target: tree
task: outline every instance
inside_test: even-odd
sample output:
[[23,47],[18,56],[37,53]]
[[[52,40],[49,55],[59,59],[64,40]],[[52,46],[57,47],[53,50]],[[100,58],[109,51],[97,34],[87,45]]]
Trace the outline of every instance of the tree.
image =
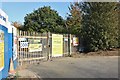
[[62,32],[64,28],[63,29],[64,25],[63,27],[64,24],[64,21],[61,16],[58,15],[57,11],[53,10],[52,10],[50,6],[46,7],[48,6],[43,6],[45,7],[39,8],[36,10],[35,10],[31,13],[26,15],[24,19],[25,19],[24,26],[25,30],[33,31],[42,32],[47,32],[45,31],[49,32],[47,31],[53,32],[57,32],[58,33]]
[[120,34],[119,36],[120,32],[120,24],[119,26],[120,22],[120,14],[119,16],[120,12],[120,0],[117,6],[119,7],[117,8],[118,14],[118,21],[119,19],[118,24],[118,46],[120,49]]
[[75,34],[79,34],[81,30],[81,19],[82,19],[80,10],[79,5],[76,1],[75,3],[71,3],[69,8],[70,14],[69,13],[66,21],[66,24],[70,33]]
[[18,29],[21,30],[23,30],[23,26],[20,22],[14,21],[16,22],[12,22],[12,25]]
[[101,2],[83,2],[85,3],[80,3],[80,7],[83,14],[82,15],[82,32],[81,32],[82,34],[83,44],[86,48],[88,50],[92,51],[96,51],[100,49],[104,50],[109,49],[113,47],[117,47],[118,45],[118,17],[117,19],[118,15],[118,12],[115,10],[117,3]]

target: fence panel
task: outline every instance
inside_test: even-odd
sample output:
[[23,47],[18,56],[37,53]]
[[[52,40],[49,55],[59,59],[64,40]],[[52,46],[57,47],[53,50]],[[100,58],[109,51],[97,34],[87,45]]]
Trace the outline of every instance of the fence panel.
[[41,33],[31,32],[19,31],[18,38],[18,65],[29,64],[37,63],[42,60],[46,60],[48,51],[48,46],[47,48],[48,42],[47,40],[48,36],[47,38],[47,33]]

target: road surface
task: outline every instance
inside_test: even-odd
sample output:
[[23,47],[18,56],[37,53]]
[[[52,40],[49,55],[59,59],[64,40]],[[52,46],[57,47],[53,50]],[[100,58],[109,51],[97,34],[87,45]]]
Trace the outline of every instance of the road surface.
[[42,78],[118,78],[118,57],[96,57],[80,58],[73,58],[67,57],[65,58],[61,58],[53,59],[52,61],[42,62],[38,64],[29,66],[28,69],[34,72]]

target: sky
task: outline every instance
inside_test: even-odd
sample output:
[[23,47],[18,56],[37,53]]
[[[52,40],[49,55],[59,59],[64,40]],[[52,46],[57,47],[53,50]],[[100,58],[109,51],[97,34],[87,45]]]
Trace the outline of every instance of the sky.
[[[54,2],[49,2],[50,0],[46,1],[48,0],[42,0],[42,2],[39,0],[9,0],[9,3],[8,0],[2,0],[2,1],[0,0],[0,9],[1,7],[3,11],[5,11],[9,18],[9,21],[12,22],[18,21],[19,22],[23,24],[24,20],[24,18],[26,15],[27,14],[28,14],[41,7],[46,6],[51,6],[52,9],[56,10],[59,14],[61,16],[65,19],[67,15],[68,12],[69,14],[69,11],[68,6],[70,5],[70,1],[72,2],[76,1],[79,2],[84,1],[86,0],[63,0],[59,2],[56,2],[59,0],[54,0],[54,1],[52,0]],[[105,2],[103,0],[99,0],[97,1],[101,1]],[[109,1],[111,0],[107,0]],[[114,0],[113,1],[114,3]],[[24,2],[21,2],[22,1]],[[38,2],[35,2],[36,1]]]
[[15,22],[15,21],[19,22],[23,24],[24,20],[24,18],[26,15],[27,14],[28,14],[41,7],[46,6],[51,6],[52,9],[56,10],[59,14],[61,16],[65,19],[67,15],[68,12],[69,14],[69,10],[68,7],[70,4],[70,2],[4,2],[0,3],[0,9],[1,7],[3,11],[8,15],[10,23],[11,22]]

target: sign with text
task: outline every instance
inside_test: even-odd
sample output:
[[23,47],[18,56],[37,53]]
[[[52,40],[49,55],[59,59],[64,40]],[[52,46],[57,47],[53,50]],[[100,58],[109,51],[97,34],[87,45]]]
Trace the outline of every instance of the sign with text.
[[1,29],[0,32],[0,72],[4,67],[4,33]]
[[79,45],[79,41],[78,37],[73,37],[73,46],[78,46]]
[[6,22],[6,18],[0,14],[0,19],[1,19]]
[[57,34],[52,34],[52,55],[53,57],[58,56],[62,56],[63,54],[63,35]]
[[40,41],[41,40],[37,40],[31,39],[29,45],[29,52],[35,52],[42,51],[42,45]]

